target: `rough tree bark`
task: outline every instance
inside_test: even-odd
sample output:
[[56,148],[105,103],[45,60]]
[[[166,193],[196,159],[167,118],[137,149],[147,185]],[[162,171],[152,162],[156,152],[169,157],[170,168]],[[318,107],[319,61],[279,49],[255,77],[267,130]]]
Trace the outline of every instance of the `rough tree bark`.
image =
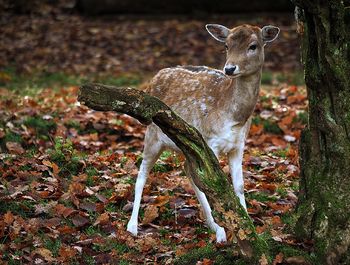
[[89,84],[81,86],[78,100],[89,107],[95,110],[106,111],[114,111],[127,114],[137,119],[142,123],[147,125],[153,122],[160,127],[165,134],[174,141],[184,154],[186,158],[186,165],[192,174],[190,174],[198,188],[206,194],[210,204],[215,213],[214,215],[217,222],[225,227],[226,231],[231,238],[237,242],[242,254],[243,258],[247,260],[249,264],[257,264],[259,259],[264,261],[264,255],[269,260],[268,247],[265,241],[258,237],[254,227],[250,218],[244,209],[243,209],[234,193],[230,183],[224,173],[221,169],[219,163],[211,149],[207,145],[198,131],[183,120],[166,105],[158,99],[136,89],[128,88],[120,88],[96,84]]
[[299,201],[297,212],[299,218],[295,228],[296,234],[301,238],[314,240],[315,252],[321,264],[350,264],[350,124],[350,1],[330,0],[292,0],[297,7],[296,11],[299,18],[299,27],[302,37],[302,53],[309,103],[309,122],[307,128],[303,131],[300,144],[300,157],[301,175]]

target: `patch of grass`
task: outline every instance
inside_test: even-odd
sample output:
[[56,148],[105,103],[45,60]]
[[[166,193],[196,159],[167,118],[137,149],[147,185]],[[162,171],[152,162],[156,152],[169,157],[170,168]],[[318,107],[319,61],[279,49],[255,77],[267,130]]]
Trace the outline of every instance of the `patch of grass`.
[[3,264],[14,265],[18,265],[23,263],[21,261],[16,259],[17,258],[19,258],[23,256],[23,252],[19,250],[17,250],[12,254],[14,255],[10,255],[10,253],[5,252],[3,255],[2,261],[3,260],[7,260],[8,262],[9,263],[5,263]]
[[286,224],[286,228],[284,228],[288,230],[288,232],[293,233],[294,226],[296,225],[297,219],[297,214],[296,214],[293,212],[288,212],[284,214],[281,217],[283,223]]
[[288,194],[287,190],[283,187],[278,187],[277,186],[276,191],[281,197],[286,197]]
[[271,96],[267,95],[264,95],[260,97],[260,100],[262,103],[267,102],[271,99]]
[[272,73],[268,71],[264,71],[263,73],[262,71],[261,82],[262,84],[267,85],[271,85],[273,81],[273,75]]
[[262,124],[265,132],[274,134],[278,134],[279,135],[283,133],[283,131],[281,130],[276,122],[269,119],[265,120],[258,116],[254,116],[252,120],[252,124],[257,125]]
[[298,192],[299,190],[299,181],[296,181],[292,183],[291,188],[293,191]]
[[62,243],[61,242],[59,238],[54,239],[46,238],[42,241],[44,242],[44,247],[48,249],[52,252],[53,256],[56,257],[58,256],[58,253]]
[[87,175],[86,185],[92,187],[90,186],[94,186],[94,177],[97,176],[98,176],[98,172],[97,169],[91,166],[89,166],[85,171]]
[[60,174],[66,174],[64,175],[71,174],[69,175],[77,174],[81,167],[80,158],[76,153],[73,147],[72,142],[68,139],[64,139],[60,137],[56,137],[54,145],[54,149],[47,150],[52,161],[56,163],[60,166],[61,172],[60,170]]
[[88,255],[84,255],[84,261],[85,263],[83,264],[91,265],[95,265],[96,263],[93,257]]
[[38,136],[39,135],[46,136],[50,132],[56,129],[57,125],[56,124],[53,120],[46,120],[41,117],[29,117],[24,120],[23,124],[27,126],[27,127],[31,127],[34,128]]
[[268,133],[277,134],[282,134],[283,132],[279,127],[277,123],[270,120],[263,120],[263,123],[264,131]]
[[122,244],[118,242],[114,239],[107,239],[106,241],[101,244],[95,244],[94,247],[96,251],[103,252],[107,252],[113,250],[115,250],[119,253],[117,254],[122,254],[128,252],[132,251],[131,250],[126,244]]
[[128,157],[124,156],[120,159],[120,167],[123,168],[128,160]]
[[163,151],[161,155],[160,154],[160,159],[163,160],[165,160],[169,158],[173,153],[170,151]]
[[93,225],[89,226],[84,229],[84,233],[89,236],[93,236],[98,234],[103,235],[105,235],[105,233],[100,230],[97,226],[91,226]]
[[284,256],[285,257],[283,258],[300,256],[304,258],[308,264],[320,264],[317,261],[316,257],[312,253],[310,254],[307,252],[292,246],[277,242],[271,238],[271,234],[270,236],[268,236],[266,240],[269,246],[270,246],[270,250],[271,256],[274,256],[281,252]]
[[121,265],[128,265],[132,263],[130,263],[126,260],[122,259],[123,260],[120,260],[118,264]]
[[107,198],[111,197],[114,191],[114,189],[104,189],[106,190],[102,190],[100,193]]
[[118,207],[114,204],[116,203],[108,203],[105,207],[105,211],[110,212],[116,212],[118,211]]
[[152,170],[154,172],[167,172],[172,170],[173,169],[172,166],[166,163],[162,162],[156,162]]
[[37,72],[29,74],[18,74],[14,67],[9,67],[0,70],[1,73],[7,76],[6,80],[2,79],[0,82],[0,86],[5,87],[8,89],[17,91],[24,94],[28,94],[28,90],[37,90],[41,88],[53,87],[61,87],[67,85],[78,85],[82,83],[86,80],[85,78],[68,75],[64,73],[57,73]]
[[90,177],[95,176],[99,175],[98,174],[98,171],[95,167],[89,166],[88,168],[87,166],[86,172],[87,176],[92,176]]
[[120,126],[124,125],[124,121],[120,119],[112,119],[108,122],[111,124],[115,125]]
[[240,260],[239,260],[237,256],[236,256],[232,253],[232,249],[229,248],[225,249],[217,250],[213,245],[208,243],[205,247],[197,249],[194,249],[187,253],[179,257],[175,260],[174,264],[179,265],[193,265],[197,264],[198,261],[202,261],[204,259],[209,259],[214,260],[214,264],[218,265],[241,264],[246,264]]
[[293,120],[293,122],[299,122],[304,125],[307,125],[308,121],[308,112],[306,111],[300,111],[297,115]]
[[211,232],[211,231],[208,227],[204,226],[198,226],[197,228],[196,226],[195,234],[198,234],[196,235],[206,233],[210,234]]
[[287,82],[288,78],[286,74],[280,73],[276,75],[276,79],[279,83],[283,83]]
[[273,196],[265,192],[252,192],[247,194],[246,196],[248,200],[252,200],[254,199],[261,202],[266,202],[273,201],[273,202],[277,200],[276,197]]
[[141,83],[142,79],[141,80],[140,76],[128,74],[124,74],[126,75],[117,76],[113,76],[101,77],[96,80],[98,82],[103,83],[107,85],[118,86],[137,86]]
[[19,215],[24,218],[29,218],[33,216],[34,214],[34,207],[36,203],[28,200],[24,200],[20,201],[10,201],[5,203],[1,203],[0,206],[0,212],[2,213],[6,213],[7,211],[11,211],[13,214],[18,215]]
[[65,121],[65,126],[68,128],[73,128],[77,130],[78,131],[82,130],[81,129],[80,124],[78,121],[74,120],[70,120],[66,122]]
[[115,86],[138,86],[142,81],[141,76],[135,74],[127,73],[122,75],[114,76],[75,76],[60,72],[51,73],[43,71],[38,71],[28,74],[22,74],[17,71],[15,67],[8,67],[0,69],[1,78],[0,79],[0,87],[6,87],[7,89],[14,90],[23,95],[35,95],[41,88],[59,88],[65,86],[76,86],[90,82],[97,82]]
[[298,86],[303,85],[305,84],[304,75],[304,73],[300,71],[297,71],[292,74],[291,80],[291,84],[296,85]]
[[300,86],[305,84],[304,77],[304,73],[301,71],[294,71],[296,72],[284,73],[280,73],[276,75],[276,80],[280,83],[287,83],[291,85],[295,85]]
[[286,158],[288,154],[289,150],[289,147],[288,147],[284,149],[279,149],[272,152],[273,155],[281,158]]
[[23,141],[22,136],[18,134],[11,131],[7,130],[5,136],[2,140],[4,143],[9,142],[15,142],[22,143]]

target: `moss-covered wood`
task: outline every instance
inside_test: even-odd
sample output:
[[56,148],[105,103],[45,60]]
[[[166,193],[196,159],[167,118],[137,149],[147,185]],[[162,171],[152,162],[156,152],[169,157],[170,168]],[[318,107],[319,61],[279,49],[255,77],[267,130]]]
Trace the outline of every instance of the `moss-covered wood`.
[[121,112],[130,115],[145,124],[155,123],[181,149],[186,158],[186,166],[190,172],[195,183],[206,195],[212,208],[216,213],[216,222],[224,226],[228,235],[233,235],[232,239],[238,243],[242,255],[248,262],[248,264],[256,264],[263,254],[269,259],[267,245],[265,241],[258,237],[254,227],[250,218],[240,204],[238,199],[234,193],[230,183],[220,167],[219,163],[214,154],[204,141],[200,133],[193,127],[188,124],[175,113],[165,104],[158,99],[136,89],[128,88],[120,88],[96,84],[83,85],[80,89],[79,101],[91,108],[96,110]]
[[350,264],[350,108],[350,1],[331,0],[327,1],[319,0],[294,0],[299,18],[299,28],[302,38],[302,52],[309,103],[309,122],[307,128],[303,131],[300,144],[300,157],[301,175],[299,201],[297,212],[299,218],[295,231],[300,238],[313,240],[315,245],[315,252],[321,264]]

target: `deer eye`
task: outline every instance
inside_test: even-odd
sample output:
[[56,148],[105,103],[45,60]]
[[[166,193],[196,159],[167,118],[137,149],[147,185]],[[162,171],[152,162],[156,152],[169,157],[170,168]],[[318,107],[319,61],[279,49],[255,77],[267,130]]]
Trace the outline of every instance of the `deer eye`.
[[228,50],[228,46],[229,45],[225,44],[225,49]]
[[249,50],[253,50],[252,51],[256,50],[257,46],[256,44],[253,44],[249,46]]

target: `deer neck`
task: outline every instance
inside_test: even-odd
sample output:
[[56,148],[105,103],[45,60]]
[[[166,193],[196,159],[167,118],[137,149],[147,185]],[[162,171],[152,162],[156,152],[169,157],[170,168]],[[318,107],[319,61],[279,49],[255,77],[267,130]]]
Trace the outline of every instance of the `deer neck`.
[[249,118],[253,112],[259,95],[259,91],[261,78],[261,69],[255,73],[248,76],[241,76],[236,78],[231,81],[230,88],[231,97],[227,97],[228,103],[229,112],[233,116],[233,120],[240,123],[244,124]]

